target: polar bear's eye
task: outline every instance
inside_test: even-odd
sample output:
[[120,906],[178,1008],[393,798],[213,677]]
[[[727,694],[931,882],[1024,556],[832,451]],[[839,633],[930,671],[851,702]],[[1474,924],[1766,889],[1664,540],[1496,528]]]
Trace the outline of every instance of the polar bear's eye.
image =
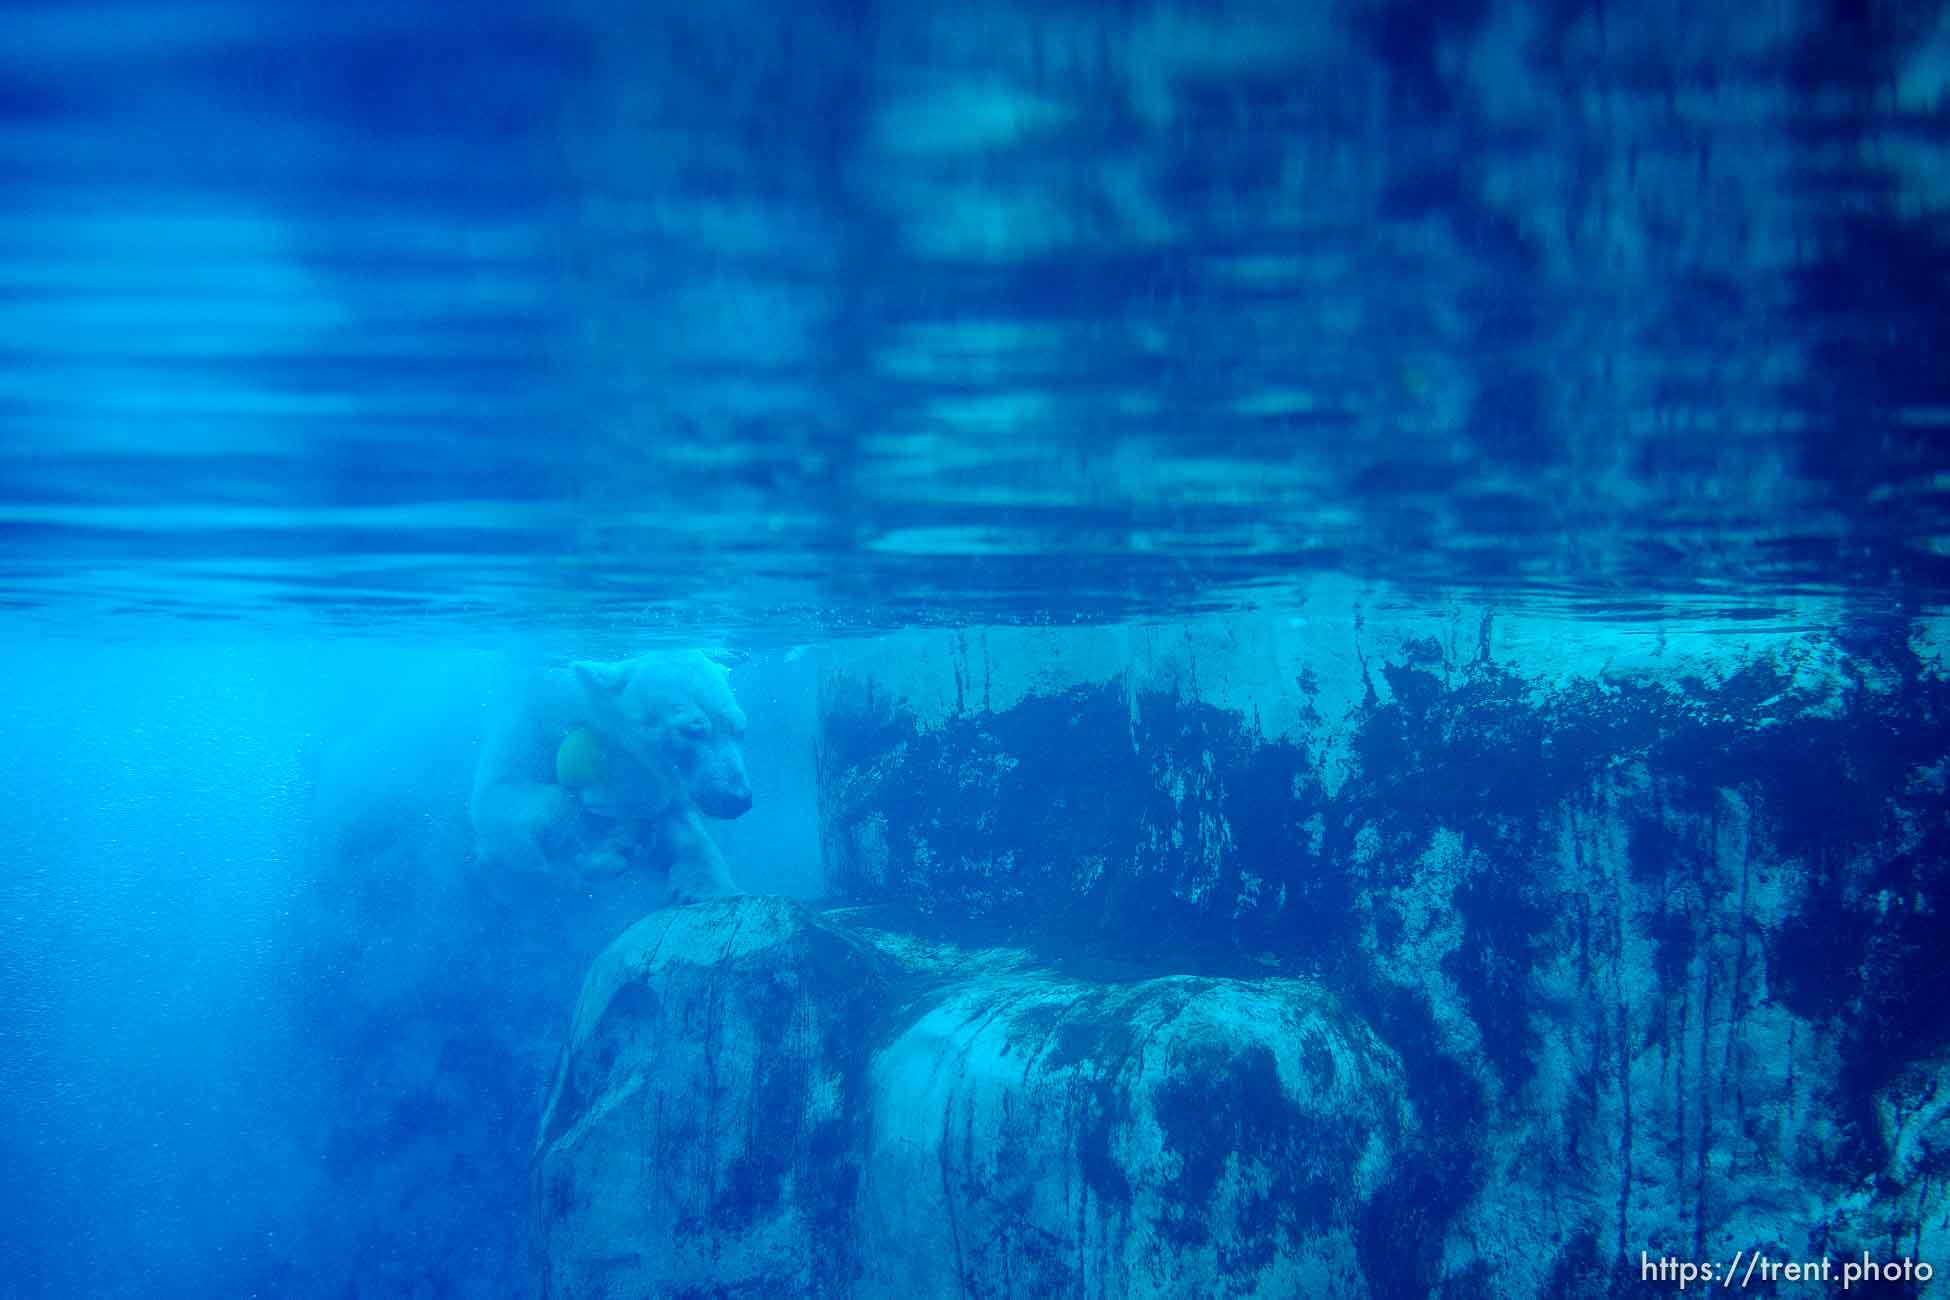
[[701,738],[708,734],[710,728],[708,720],[700,715],[691,715],[680,722],[679,729],[685,736],[695,739]]

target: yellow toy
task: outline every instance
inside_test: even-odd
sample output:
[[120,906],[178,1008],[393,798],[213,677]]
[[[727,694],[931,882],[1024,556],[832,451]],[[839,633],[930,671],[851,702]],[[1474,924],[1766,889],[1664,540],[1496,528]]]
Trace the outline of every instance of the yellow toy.
[[558,747],[555,758],[556,779],[561,786],[578,789],[599,785],[607,779],[609,769],[607,748],[601,738],[588,727],[579,725],[570,729]]

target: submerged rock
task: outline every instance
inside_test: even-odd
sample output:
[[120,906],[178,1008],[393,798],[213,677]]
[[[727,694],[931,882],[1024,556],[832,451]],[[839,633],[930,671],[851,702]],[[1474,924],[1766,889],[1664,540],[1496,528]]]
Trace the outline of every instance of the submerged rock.
[[1175,977],[1096,985],[1031,971],[1012,978],[975,980],[943,989],[873,1058],[872,1135],[862,1207],[863,1295],[1354,1296],[1367,1295],[1355,1232],[1364,1208],[1391,1174],[1413,1129],[1396,1059],[1316,986],[1297,980],[1242,981]]
[[1950,1011],[1941,996],[1943,894],[1950,881],[1950,686],[1935,625],[1864,643],[1814,631],[1626,637],[1486,612],[1377,625],[1358,610],[1285,628],[1228,618],[1205,628],[1046,631],[924,637],[833,655],[823,681],[822,789],[827,870],[845,898],[903,909],[926,931],[1009,944],[1071,962],[1085,955],[1218,976],[1318,978],[1397,1055],[1421,1137],[1364,1219],[1364,1282],[1378,1295],[1622,1294],[1643,1283],[1642,1259],[1821,1258],[1940,1259],[1950,1247],[1942,1197],[1950,1159]]
[[1396,1056],[1320,987],[1299,979],[1082,979],[1039,968],[1014,953],[929,946],[774,899],[742,899],[655,913],[618,941],[592,969],[541,1135],[535,1189],[545,1292],[551,1298],[620,1295],[1000,1296],[1369,1295],[1364,1225],[1413,1156],[1418,1134]]

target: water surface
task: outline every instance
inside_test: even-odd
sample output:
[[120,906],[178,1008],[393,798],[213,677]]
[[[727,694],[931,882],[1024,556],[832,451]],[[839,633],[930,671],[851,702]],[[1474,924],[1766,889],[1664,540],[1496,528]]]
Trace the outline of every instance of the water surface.
[[478,636],[510,627],[789,638],[925,623],[1089,621],[1295,603],[1318,572],[1607,617],[1794,622],[1808,607],[1906,611],[1940,604],[1947,582],[1950,378],[1946,376],[1942,30],[1887,7],[1224,5],[559,4],[255,6],[19,3],[0,23],[0,600],[46,621],[109,615]]

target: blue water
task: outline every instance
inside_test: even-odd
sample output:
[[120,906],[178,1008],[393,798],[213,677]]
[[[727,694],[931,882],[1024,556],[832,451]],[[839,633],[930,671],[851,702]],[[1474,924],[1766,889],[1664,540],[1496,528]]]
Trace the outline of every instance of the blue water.
[[[497,1038],[500,1008],[457,989],[519,989],[533,950],[495,956],[491,914],[453,918],[427,864],[457,859],[471,754],[505,654],[615,656],[656,644],[723,644],[757,653],[780,769],[810,771],[810,680],[788,651],[898,629],[1304,614],[1309,583],[1327,576],[1385,589],[1381,605],[1468,600],[1616,628],[1876,628],[1943,610],[1950,581],[1950,265],[1942,18],[1921,5],[1677,6],[1629,16],[1606,4],[849,3],[112,4],[18,0],[0,9],[0,1055],[0,1292],[38,1296],[517,1294],[526,1152],[551,1041]],[[340,1166],[419,1142],[426,1163],[388,1237],[329,1195]],[[456,1088],[361,1128],[344,1118],[417,1068],[397,1061],[464,1021]],[[811,898],[822,885],[802,817],[758,830],[763,887]],[[564,959],[525,988],[536,1024],[566,1006],[581,967]],[[376,1029],[332,1004],[346,986],[359,1006],[410,1005],[421,1019]]]

